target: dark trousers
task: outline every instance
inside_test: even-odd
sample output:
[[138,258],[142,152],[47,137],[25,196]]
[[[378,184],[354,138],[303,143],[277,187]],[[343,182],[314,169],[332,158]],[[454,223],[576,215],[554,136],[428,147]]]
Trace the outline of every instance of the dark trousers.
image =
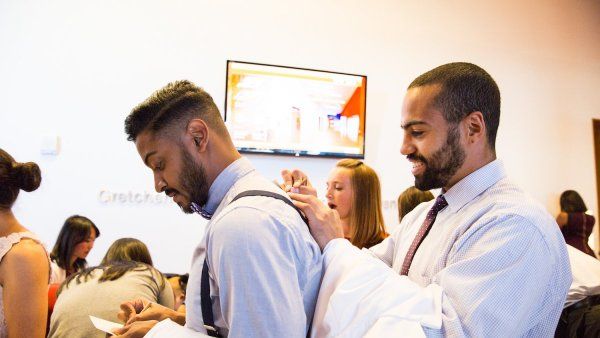
[[593,297],[589,297],[564,309],[560,317],[555,336],[559,338],[586,337],[600,337],[600,297],[595,296]]

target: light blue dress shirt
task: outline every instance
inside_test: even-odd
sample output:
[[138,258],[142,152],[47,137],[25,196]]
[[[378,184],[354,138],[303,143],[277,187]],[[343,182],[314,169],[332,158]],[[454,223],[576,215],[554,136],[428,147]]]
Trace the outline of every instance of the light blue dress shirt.
[[[429,233],[416,252],[407,277],[422,288],[434,283],[442,287],[442,329],[438,330],[423,327],[427,336],[464,337],[553,337],[554,333],[571,281],[571,273],[565,243],[557,224],[545,209],[508,180],[501,161],[495,160],[464,178],[444,194],[448,206],[440,211]],[[397,230],[380,244],[371,248],[369,252],[375,255],[399,273],[407,251],[434,201],[430,201],[419,206],[405,217]],[[324,255],[329,255],[327,246]]]
[[310,234],[308,228],[295,209],[276,199],[265,197],[244,197],[231,204],[228,203],[238,194],[247,190],[265,190],[283,194],[279,188],[259,174],[247,159],[240,158],[225,169],[210,186],[208,203],[201,209],[213,217],[207,226],[205,238],[197,248],[194,255],[188,284],[186,326],[198,332],[204,332],[201,308],[200,281],[205,252],[207,252],[211,289],[211,298],[215,322],[221,333],[230,337],[305,337],[312,319],[321,277],[322,261],[320,249]]

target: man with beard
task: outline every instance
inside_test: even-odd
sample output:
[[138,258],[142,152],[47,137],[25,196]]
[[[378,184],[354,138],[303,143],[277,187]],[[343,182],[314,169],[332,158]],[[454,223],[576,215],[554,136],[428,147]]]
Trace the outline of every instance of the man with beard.
[[319,337],[377,335],[416,335],[458,337],[552,337],[572,278],[565,243],[553,219],[543,208],[507,179],[502,162],[496,158],[495,143],[500,114],[500,92],[493,78],[478,66],[467,63],[450,63],[436,68],[420,76],[409,85],[404,101],[401,120],[404,136],[400,151],[411,163],[416,187],[422,190],[442,188],[437,200],[422,204],[406,216],[394,233],[377,246],[360,251],[344,239],[338,215],[315,197],[304,193],[308,190],[299,182],[308,182],[303,172],[283,171],[285,184],[295,188],[290,196],[308,218],[312,234],[322,248],[325,271],[313,324],[313,333]]
[[[125,337],[175,337],[218,336],[241,337],[306,337],[312,318],[321,276],[321,253],[301,215],[284,193],[257,172],[247,159],[241,157],[234,146],[219,112],[211,97],[204,91],[188,81],[179,81],[170,84],[156,92],[132,111],[124,123],[129,141],[134,141],[142,160],[153,172],[156,192],[163,192],[173,199],[185,213],[195,212],[210,220],[207,225],[205,237],[194,252],[187,290],[186,314],[139,300],[123,303],[120,316],[128,325],[114,332]],[[253,195],[240,198],[240,193],[254,191]],[[255,196],[258,190],[264,195]]]

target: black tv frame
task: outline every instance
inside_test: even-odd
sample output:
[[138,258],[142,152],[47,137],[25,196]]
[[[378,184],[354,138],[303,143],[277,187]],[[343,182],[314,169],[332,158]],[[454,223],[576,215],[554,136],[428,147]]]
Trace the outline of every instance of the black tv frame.
[[363,137],[362,154],[347,154],[323,152],[316,154],[309,153],[308,151],[293,151],[289,149],[261,149],[240,147],[236,146],[236,149],[241,153],[252,154],[269,155],[301,157],[343,158],[365,159],[367,120],[367,111],[366,107],[367,101],[367,88],[368,80],[367,75],[356,74],[307,68],[295,67],[261,63],[233,60],[226,60],[225,92],[223,112],[224,114],[224,121],[227,121],[227,97],[229,74],[229,63],[231,62],[255,65],[269,66],[292,69],[314,71],[335,74],[365,77],[365,85],[364,114],[364,124]]

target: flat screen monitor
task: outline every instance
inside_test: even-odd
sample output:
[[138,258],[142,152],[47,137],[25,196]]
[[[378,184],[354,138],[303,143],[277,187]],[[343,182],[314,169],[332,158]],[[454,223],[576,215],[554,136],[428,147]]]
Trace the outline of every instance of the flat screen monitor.
[[300,156],[311,156],[364,158],[366,99],[366,76],[334,72],[236,61],[229,60],[227,64],[226,97],[224,116],[227,126],[234,143],[239,151],[249,153],[261,153]]

